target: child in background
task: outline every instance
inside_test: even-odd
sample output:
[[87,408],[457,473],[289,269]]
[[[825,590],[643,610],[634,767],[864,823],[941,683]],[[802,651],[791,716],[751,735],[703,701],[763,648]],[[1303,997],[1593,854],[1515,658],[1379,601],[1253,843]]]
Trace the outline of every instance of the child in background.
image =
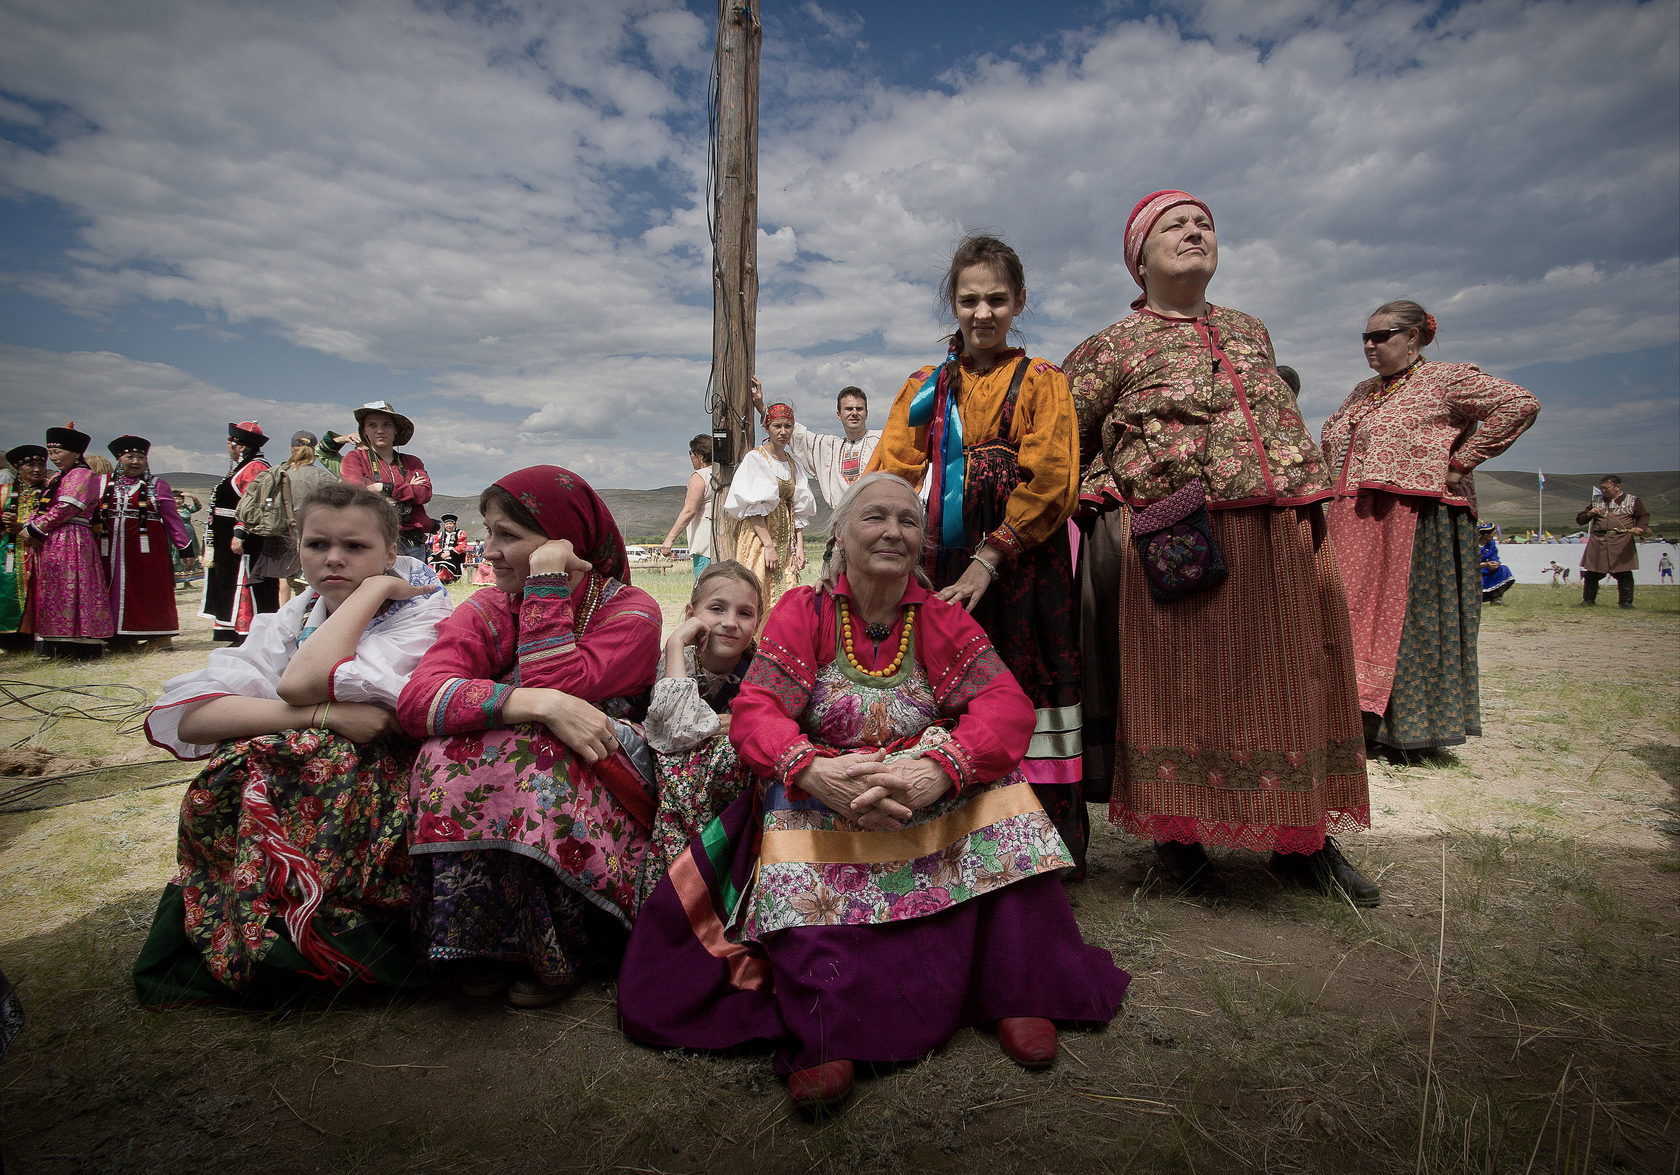
[[682,621],[665,642],[659,680],[655,683],[643,734],[654,753],[660,800],[638,885],[638,905],[656,886],[677,854],[752,781],[740,765],[728,738],[729,707],[750,664],[763,611],[761,583],[750,569],[733,559],[708,565],[697,579]]

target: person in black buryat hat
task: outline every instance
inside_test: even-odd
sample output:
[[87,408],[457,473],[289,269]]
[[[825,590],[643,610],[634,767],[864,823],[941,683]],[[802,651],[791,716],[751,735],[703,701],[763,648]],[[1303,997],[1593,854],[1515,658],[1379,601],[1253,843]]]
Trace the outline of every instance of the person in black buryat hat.
[[268,438],[257,421],[248,421],[228,424],[227,443],[229,466],[227,474],[214,489],[208,535],[212,561],[205,577],[201,615],[213,619],[213,640],[242,644],[253,614],[273,611],[278,609],[278,581],[271,579],[247,583],[249,569],[244,536],[237,527],[236,511],[243,492],[269,466],[260,453]]
[[440,529],[431,539],[429,561],[444,583],[452,583],[462,575],[468,544],[465,533],[459,529],[457,514],[445,513],[439,519]]
[[149,440],[127,434],[107,444],[118,465],[108,482],[101,508],[105,526],[104,548],[117,641],[143,640],[148,651],[168,649],[179,630],[171,549],[183,551],[191,545],[191,536],[181,518],[178,504],[168,483],[149,470]]
[[4,528],[0,538],[0,647],[21,650],[33,646],[33,637],[25,623],[29,582],[35,555],[34,547],[22,536],[23,527],[42,507],[43,492],[47,482],[47,450],[41,445],[26,444],[7,450],[6,457],[15,474],[13,482],[0,491],[0,524]]

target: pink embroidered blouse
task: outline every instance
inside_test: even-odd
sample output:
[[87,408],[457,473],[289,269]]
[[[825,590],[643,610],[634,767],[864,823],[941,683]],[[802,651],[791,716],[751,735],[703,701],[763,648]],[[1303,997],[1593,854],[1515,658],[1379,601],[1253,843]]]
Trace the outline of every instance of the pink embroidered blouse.
[[439,628],[436,642],[421,660],[399,698],[397,715],[405,730],[419,738],[503,727],[502,710],[512,689],[520,687],[554,688],[595,703],[645,692],[655,679],[661,622],[659,606],[645,591],[608,579],[581,641],[575,633],[576,605],[566,576],[530,576],[520,598],[490,587],[474,593]]
[[[1522,387],[1485,373],[1473,365],[1422,360],[1408,374],[1397,377],[1385,393],[1381,376],[1360,382],[1322,429],[1324,459],[1336,473],[1335,489],[1338,496],[1352,496],[1365,489],[1433,498],[1475,510],[1474,483],[1469,471],[1507,449],[1534,422],[1541,408],[1537,397]],[[1455,492],[1445,484],[1449,469],[1464,474]]]
[[[915,658],[927,675],[940,713],[954,722],[951,739],[926,754],[948,773],[957,788],[1001,778],[1018,766],[1032,740],[1034,708],[977,623],[960,607],[944,603],[912,580],[900,601],[900,617],[877,651],[867,640],[856,640],[854,654],[864,669],[884,669],[897,654],[906,607],[920,605],[913,633]],[[797,793],[793,781],[820,753],[800,725],[820,668],[837,657],[835,596],[804,585],[790,590],[771,613],[760,636],[758,651],[733,706],[730,736],[740,758],[754,773],[786,784]],[[836,593],[851,598],[848,580],[841,576]]]

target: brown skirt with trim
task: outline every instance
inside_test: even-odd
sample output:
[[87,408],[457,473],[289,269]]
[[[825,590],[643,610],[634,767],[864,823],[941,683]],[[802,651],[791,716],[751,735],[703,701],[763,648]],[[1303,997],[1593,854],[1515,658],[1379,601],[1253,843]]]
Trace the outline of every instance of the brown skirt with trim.
[[[1290,852],[1313,852],[1327,834],[1369,826],[1369,801],[1346,601],[1320,506],[1293,508],[1254,507],[1211,511],[1212,530],[1231,570],[1228,580],[1211,590],[1164,605],[1151,599],[1136,546],[1118,540],[1129,525],[1130,511],[1122,507],[1096,521],[1115,541],[1086,543],[1082,583],[1093,593],[1111,593],[1118,602],[1117,628],[1095,627],[1084,634],[1088,654],[1118,663],[1118,697],[1086,697],[1085,713],[1116,715],[1110,819],[1140,837]],[[1106,675],[1087,674],[1086,683],[1101,689]],[[1107,609],[1087,608],[1086,618],[1100,617]]]

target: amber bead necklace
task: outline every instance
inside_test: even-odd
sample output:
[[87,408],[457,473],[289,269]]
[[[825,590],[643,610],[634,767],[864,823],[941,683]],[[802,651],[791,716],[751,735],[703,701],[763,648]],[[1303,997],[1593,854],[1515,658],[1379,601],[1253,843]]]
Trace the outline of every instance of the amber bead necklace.
[[896,655],[887,667],[877,670],[867,669],[860,664],[856,656],[852,620],[849,605],[844,596],[837,599],[841,626],[843,650],[850,665],[860,673],[874,678],[887,678],[897,674],[907,655],[919,605],[910,605],[906,608],[905,617]]

